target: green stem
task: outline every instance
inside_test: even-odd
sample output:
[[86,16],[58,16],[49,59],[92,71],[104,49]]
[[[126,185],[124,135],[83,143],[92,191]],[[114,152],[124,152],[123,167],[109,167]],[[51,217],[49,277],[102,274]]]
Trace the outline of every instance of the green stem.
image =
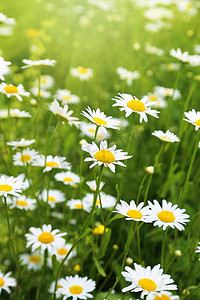
[[47,147],[46,145],[45,156],[45,167],[46,165],[46,159],[48,152],[49,146],[50,148],[51,143],[56,131],[57,131],[60,125],[61,121],[59,119],[55,127],[46,143]]
[[97,124],[94,136],[94,141],[96,144],[96,141],[98,130],[100,126],[98,125]]
[[164,269],[164,265],[165,259],[164,261],[165,255],[165,246],[167,234],[167,228],[163,233],[162,250],[161,248],[161,268]]
[[138,205],[140,197],[141,191],[144,186],[143,186],[146,179],[147,174],[145,172],[145,175],[144,175],[139,188],[137,196],[136,203]]
[[138,253],[138,258],[141,263],[141,252],[140,237],[140,230],[139,223],[138,221],[137,228],[137,232],[136,230],[137,234],[137,239]]
[[85,223],[82,228],[82,229],[79,234],[74,243],[70,249],[61,263],[58,269],[58,271],[56,277],[55,284],[54,295],[53,299],[56,300],[56,291],[57,283],[59,279],[62,268],[65,262],[69,256],[70,254],[73,250],[78,242],[81,238],[84,233],[87,229],[92,218],[95,212],[96,203],[99,192],[100,184],[103,172],[103,165],[101,165],[100,170],[99,176],[98,179],[97,186],[94,197],[93,204],[92,208],[88,217],[85,222]]
[[40,293],[43,288],[44,288],[43,284],[45,276],[46,268],[48,254],[48,250],[46,249],[45,248],[44,254],[44,258],[42,271],[40,285],[37,290],[36,296],[36,300],[39,300],[40,299],[39,295],[40,297]]

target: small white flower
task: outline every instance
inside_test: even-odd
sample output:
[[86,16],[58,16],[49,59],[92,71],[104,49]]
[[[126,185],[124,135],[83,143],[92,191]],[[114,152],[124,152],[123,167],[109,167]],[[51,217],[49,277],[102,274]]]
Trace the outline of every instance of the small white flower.
[[119,75],[121,80],[125,80],[127,81],[127,85],[131,85],[133,80],[140,78],[140,75],[138,71],[133,71],[135,72],[129,71],[127,69],[120,67],[118,67],[117,70],[118,75]]
[[83,110],[81,114],[87,118],[92,122],[98,126],[100,126],[105,134],[106,132],[106,128],[119,129],[119,122],[112,118],[111,116],[107,117],[104,113],[105,112],[101,112],[99,108],[95,111],[96,110],[92,110],[89,106],[86,108],[86,112],[84,111]]
[[73,186],[78,183],[80,183],[80,177],[74,173],[67,171],[69,172],[64,172],[58,173],[55,175],[55,179],[58,181],[60,181],[64,183],[65,185],[69,185]]
[[[72,244],[66,243],[61,246],[56,248],[55,248],[52,254],[52,255],[55,254],[56,256],[56,258],[58,262],[62,262],[62,261],[68,253],[72,246]],[[65,263],[66,265],[70,259],[75,256],[76,256],[76,250],[72,250],[72,251],[69,255]]]
[[151,269],[150,265],[149,267],[144,268],[139,265],[135,263],[134,264],[135,270],[131,269],[131,268],[126,266],[125,268],[126,272],[121,272],[122,276],[124,276],[126,281],[131,282],[129,286],[122,289],[122,292],[128,292],[126,291],[137,292],[142,292],[141,295],[142,300],[146,295],[154,295],[160,292],[162,292],[168,290],[177,290],[177,286],[175,284],[171,284],[175,281],[170,277],[172,276],[165,274],[163,274],[163,269],[161,269],[159,264],[155,266]]
[[10,112],[10,116],[14,118],[30,118],[31,116],[29,112],[21,111],[18,109],[11,109]]
[[5,14],[1,13],[0,14],[0,24],[11,25],[15,25],[15,19],[13,18],[8,18]]
[[14,165],[18,165],[23,166],[23,165],[32,164],[34,161],[38,156],[38,152],[33,149],[31,151],[29,148],[22,150],[22,154],[21,152],[17,152],[14,156],[13,154]]
[[[53,294],[55,289],[55,283],[57,282],[53,281],[50,286],[48,292],[51,294]],[[57,283],[56,291],[58,291],[58,289],[62,287],[60,283],[60,279],[61,280],[60,278]],[[57,298],[58,298],[57,294],[56,297]]]
[[[92,192],[95,192],[96,190],[97,185],[95,180],[91,181],[86,181],[86,183],[89,187]],[[102,189],[105,183],[104,182],[100,182],[99,190],[103,190]]]
[[[0,80],[5,80],[4,75],[8,74],[9,72],[10,71],[8,66],[12,63],[8,61],[5,61],[3,57],[0,56]],[[0,12],[0,24],[1,22],[1,15],[2,15]]]
[[158,96],[163,97],[172,97],[173,95],[173,100],[176,100],[180,98],[181,96],[180,91],[178,90],[174,90],[170,88],[160,87],[162,86],[156,86],[154,89],[154,91]]
[[116,212],[125,216],[127,221],[128,220],[141,221],[146,223],[149,222],[148,219],[148,214],[149,210],[148,206],[144,207],[143,208],[144,202],[141,202],[138,206],[133,199],[129,204],[122,200],[120,200],[121,204],[117,204],[116,209],[117,210],[113,212]]
[[183,225],[184,225],[191,220],[188,220],[189,216],[183,212],[187,211],[184,209],[180,209],[177,204],[173,205],[172,204],[171,202],[167,202],[164,198],[162,201],[162,205],[160,205],[158,201],[154,200],[152,204],[149,200],[148,202],[149,208],[149,218],[148,216],[149,221],[153,222],[154,227],[155,226],[162,227],[164,231],[168,226],[172,228],[176,228],[181,231],[185,229]]
[[23,68],[34,67],[49,66],[55,66],[56,60],[45,59],[43,60],[34,61],[26,59],[23,59],[22,62],[26,65],[21,67]]
[[[93,139],[95,134],[96,129],[96,125],[92,123],[87,123],[83,121],[80,124],[80,129],[82,133],[82,135],[85,135]],[[107,130],[106,132],[102,129],[104,128],[100,126],[97,133],[96,140],[99,141],[104,139],[108,139],[110,136],[110,134]]]
[[98,147],[93,141],[92,144],[89,144],[82,146],[82,150],[87,152],[92,156],[87,158],[86,157],[85,161],[90,161],[94,162],[90,165],[90,169],[96,165],[103,165],[107,167],[113,172],[115,172],[115,165],[119,165],[125,167],[125,166],[121,161],[121,160],[125,160],[130,158],[133,156],[129,156],[127,155],[128,153],[127,152],[123,152],[121,149],[117,150],[116,149],[116,145],[113,146],[109,148],[108,147],[107,141],[101,141],[100,146],[100,150]]
[[74,104],[79,102],[80,100],[78,96],[74,95],[73,96],[69,90],[62,89],[58,89],[54,97],[59,100],[62,101],[62,105],[69,104]]
[[[116,198],[110,195],[105,194],[102,192],[101,192],[96,201],[96,206],[99,207],[100,207],[100,201],[101,199],[102,208],[111,208],[115,205],[116,201]],[[94,194],[92,193],[88,193],[84,198],[83,196],[82,203],[83,201],[83,206],[90,207],[91,210],[93,204],[94,198]]]
[[15,207],[21,210],[34,210],[36,207],[36,201],[35,199],[31,199],[23,195],[21,195],[21,196],[17,198],[13,198],[11,202],[9,203],[11,203],[10,208],[15,208]]
[[20,101],[22,101],[22,97],[21,96],[29,97],[30,93],[25,91],[23,85],[21,84],[17,86],[11,85],[13,84],[8,85],[5,83],[1,83],[0,86],[0,92],[4,94],[9,98],[12,96],[16,96],[16,98]]
[[196,132],[200,127],[200,111],[198,111],[196,112],[193,108],[192,111],[186,112],[184,113],[187,119],[183,119],[186,121],[194,125],[195,127]]
[[87,212],[89,212],[91,208],[90,202],[89,204],[80,200],[81,199],[70,199],[72,200],[67,201],[66,205],[72,210],[83,210]]
[[82,299],[93,298],[92,294],[90,294],[95,288],[96,285],[95,282],[87,277],[80,277],[77,275],[73,276],[66,276],[65,279],[60,279],[60,284],[62,287],[63,288],[59,288],[56,293],[59,296],[63,295],[63,300],[65,300],[68,298],[72,297],[72,300]]
[[[52,76],[48,75],[41,75],[40,80],[40,85],[41,89],[45,89],[43,90],[51,88],[54,84],[54,78]],[[38,86],[38,80],[35,81],[35,86]]]
[[148,102],[148,97],[144,97],[140,100],[139,100],[135,97],[134,97],[130,94],[126,94],[122,93],[121,95],[120,92],[118,97],[111,99],[117,102],[111,106],[120,106],[120,111],[125,111],[125,117],[127,117],[133,113],[138,113],[140,116],[140,124],[143,120],[146,122],[148,121],[147,116],[147,114],[151,115],[157,118],[158,118],[157,114],[160,113],[156,110],[154,110],[150,108],[153,104],[152,102]]
[[170,55],[178,59],[179,60],[183,61],[184,62],[189,62],[189,56],[188,52],[182,52],[180,48],[176,49],[178,50],[172,49],[170,51]]
[[50,189],[47,194],[47,190],[44,190],[42,193],[41,198],[45,203],[47,200],[47,196],[48,198],[48,202],[51,207],[54,208],[57,203],[61,203],[65,201],[65,195],[61,192],[57,190],[54,190]]
[[3,289],[4,290],[8,293],[11,293],[11,291],[10,287],[15,287],[16,285],[16,279],[11,277],[10,276],[11,272],[6,273],[5,276],[0,270],[0,295]]
[[163,50],[149,44],[146,44],[145,48],[146,52],[153,54],[155,54],[159,56],[163,56],[165,53]]
[[32,247],[32,251],[34,251],[39,248],[41,248],[41,254],[43,254],[46,249],[47,249],[50,254],[54,251],[55,247],[59,247],[62,246],[65,241],[62,237],[66,235],[68,233],[58,233],[59,231],[60,230],[56,229],[52,231],[52,226],[50,225],[43,225],[42,228],[43,229],[32,227],[29,229],[31,233],[25,234],[25,236],[27,240],[27,249],[30,245]]
[[28,270],[35,270],[33,271],[41,270],[43,262],[43,258],[38,250],[30,254],[23,254],[19,255],[20,260],[22,265],[26,265]]
[[71,71],[72,76],[77,77],[82,80],[85,81],[83,80],[87,80],[89,79],[93,76],[93,72],[92,69],[83,67],[81,66],[80,66],[76,68],[72,68]]
[[40,89],[40,95],[39,95],[39,91],[38,87],[33,87],[32,89],[31,87],[31,92],[33,95],[38,97],[38,95],[42,98],[47,99],[50,97],[51,97],[51,93],[50,92],[43,89]]
[[164,132],[160,130],[156,130],[151,134],[157,137],[162,141],[170,143],[179,142],[180,140],[176,135],[168,130],[164,133]]
[[25,140],[23,137],[20,141],[16,141],[8,142],[6,143],[14,148],[13,149],[19,148],[23,148],[29,146],[34,143],[35,143],[35,139],[29,140]]
[[160,293],[150,294],[147,296],[146,300],[180,300],[180,297],[176,295],[174,295],[170,292],[166,291],[164,291]]
[[12,175],[11,177],[1,176],[0,179],[0,196],[8,197],[6,196],[9,195],[10,195],[18,197],[21,193],[24,186],[24,182],[23,184],[22,180],[15,178]]
[[34,166],[38,166],[45,167],[43,171],[44,172],[48,172],[55,168],[64,169],[70,170],[71,168],[71,164],[67,162],[65,157],[60,157],[56,156],[54,158],[52,155],[48,155],[46,158],[46,164],[45,161],[45,156],[43,155],[41,155],[36,157],[33,163]]

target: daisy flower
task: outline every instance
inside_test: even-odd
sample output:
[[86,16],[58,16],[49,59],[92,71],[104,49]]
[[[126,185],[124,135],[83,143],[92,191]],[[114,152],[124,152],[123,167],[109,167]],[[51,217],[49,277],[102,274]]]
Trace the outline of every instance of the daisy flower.
[[[40,94],[39,96],[42,98],[49,99],[47,98],[51,97],[51,93],[50,92],[43,89],[40,89]],[[34,96],[38,96],[39,93],[39,91],[38,87],[33,87],[32,89],[31,87],[31,92]]]
[[[4,75],[6,75],[10,71],[8,66],[12,63],[8,61],[5,61],[3,57],[0,56],[0,80],[5,80]],[[1,22],[1,15],[2,15],[0,12],[0,24]]]
[[[54,84],[54,78],[52,76],[48,75],[41,75],[40,80],[40,85],[41,89],[45,89],[43,90],[51,88]],[[38,86],[38,80],[36,80],[35,83],[36,86]]]
[[[62,261],[70,250],[72,246],[72,244],[66,243],[68,244],[63,244],[61,247],[55,248],[52,254],[52,255],[55,254],[58,262],[62,262]],[[75,256],[76,256],[76,250],[73,250],[69,255],[65,263],[66,265],[68,262],[68,260]]]
[[199,129],[200,125],[200,111],[198,111],[196,112],[193,108],[192,111],[186,112],[184,113],[187,119],[183,119],[186,121],[194,125],[195,127],[196,132]]
[[11,204],[10,208],[15,208],[15,207],[21,210],[34,210],[36,207],[36,201],[35,199],[27,198],[26,196],[22,195],[21,196],[17,198],[13,198]]
[[[102,208],[111,208],[115,205],[116,201],[116,198],[110,195],[107,195],[102,192],[101,192],[96,202],[96,206],[100,207],[100,201],[101,199]],[[83,205],[84,205],[92,207],[94,199],[94,195],[93,193],[89,193],[82,199]]]
[[61,118],[62,121],[68,123],[70,126],[75,125],[77,127],[79,126],[80,122],[78,122],[78,118],[74,117],[71,116],[73,112],[72,110],[68,111],[68,105],[66,105],[62,108],[59,104],[57,100],[56,99],[49,105],[49,109],[52,113],[60,118]]
[[160,264],[157,265],[152,268],[149,266],[146,268],[142,267],[138,264],[134,263],[135,270],[134,270],[127,266],[125,268],[126,272],[122,272],[122,274],[125,278],[125,280],[131,282],[131,285],[122,289],[122,292],[128,292],[126,291],[137,292],[143,292],[141,293],[141,297],[143,300],[144,296],[152,294],[153,295],[155,295],[156,291],[157,293],[170,290],[177,290],[177,286],[175,284],[171,284],[175,281],[170,277],[172,276],[165,274],[163,274],[163,269],[160,268]]
[[68,203],[66,205],[72,210],[83,210],[87,212],[89,212],[91,208],[91,205],[87,203],[82,201],[79,199],[72,199],[66,202]]
[[140,75],[138,71],[133,71],[135,72],[129,71],[127,69],[120,67],[118,67],[117,70],[118,75],[119,75],[121,80],[125,80],[127,81],[127,85],[131,85],[133,80],[140,78]]
[[95,111],[96,110],[92,110],[89,106],[86,108],[86,112],[84,111],[83,110],[81,114],[87,118],[92,122],[96,124],[96,125],[101,127],[104,132],[106,132],[106,128],[119,129],[119,122],[115,120],[110,116],[108,117],[103,113],[105,112],[101,112],[99,108]]
[[22,265],[26,265],[28,270],[32,270],[36,271],[41,269],[43,264],[43,258],[38,250],[30,254],[23,254],[19,255],[20,260]]
[[0,24],[11,25],[15,25],[15,19],[13,18],[8,18],[5,14],[1,13],[0,14]]
[[134,200],[131,201],[130,204],[129,204],[122,200],[120,200],[121,204],[117,204],[116,209],[117,210],[113,212],[116,212],[120,214],[125,216],[127,221],[128,220],[141,221],[146,223],[149,222],[148,219],[148,214],[149,210],[148,206],[144,207],[144,202],[142,202],[137,206]]
[[32,247],[32,251],[34,251],[39,248],[41,248],[41,254],[43,254],[46,249],[47,249],[49,253],[53,252],[55,247],[59,247],[63,245],[66,241],[61,237],[67,235],[67,233],[58,233],[59,231],[60,230],[56,229],[52,231],[52,226],[50,225],[43,225],[42,228],[43,229],[32,227],[28,230],[32,233],[25,234],[25,236],[27,240],[27,249],[30,245]]
[[117,102],[111,106],[122,106],[118,109],[120,109],[120,111],[125,111],[125,116],[128,117],[132,113],[134,112],[139,114],[140,116],[140,123],[144,120],[146,123],[147,121],[147,114],[151,115],[157,118],[158,118],[157,114],[160,113],[156,110],[152,110],[150,107],[153,105],[152,102],[148,102],[148,97],[144,97],[140,100],[138,100],[135,96],[134,98],[131,94],[119,93],[119,96],[116,96],[116,98],[111,99]]
[[153,135],[160,139],[161,141],[165,142],[169,142],[173,143],[175,142],[179,142],[180,140],[176,135],[168,130],[164,133],[164,132],[160,130],[156,130],[151,134]]
[[19,152],[14,155],[13,156],[14,165],[18,165],[23,166],[25,163],[25,165],[30,164],[32,164],[34,160],[38,157],[38,152],[33,149],[34,150],[30,150],[29,148],[25,149],[24,149],[22,153],[20,152]]
[[170,55],[173,57],[177,58],[177,59],[182,61],[183,62],[189,62],[189,56],[188,52],[182,52],[180,48],[176,49],[178,50],[172,49],[170,51]]
[[[97,185],[95,180],[91,181],[86,181],[86,183],[89,187],[92,192],[95,192],[96,190]],[[105,183],[104,182],[100,182],[99,191],[101,191]]]
[[54,190],[50,189],[49,191],[45,190],[42,192],[41,199],[45,202],[47,201],[47,197],[48,197],[48,201],[49,205],[53,208],[55,207],[55,204],[65,202],[65,197],[64,193],[61,192],[57,190]]
[[87,277],[80,277],[77,275],[73,276],[66,276],[65,279],[60,279],[60,282],[59,282],[62,287],[57,290],[56,294],[59,296],[63,296],[63,300],[65,300],[68,298],[72,297],[72,300],[82,299],[93,298],[93,295],[89,292],[91,292],[95,289],[96,283],[92,280]]
[[45,170],[44,168],[43,172],[48,172],[55,168],[66,169],[70,170],[71,168],[71,164],[64,160],[67,158],[63,157],[59,157],[57,156],[53,157],[52,155],[48,155],[46,158],[46,164],[45,161],[45,156],[43,155],[41,155],[36,157],[33,163],[34,166],[39,166],[44,167],[45,165]]
[[[96,129],[96,125],[92,123],[91,125],[91,123],[87,123],[82,121],[80,127],[80,129],[82,133],[82,135],[85,135],[91,138],[92,140],[94,137]],[[103,139],[108,139],[110,136],[109,132],[107,130],[106,132],[102,129],[104,128],[100,126],[98,129],[96,138],[97,140],[98,141],[99,141]]]
[[11,293],[10,287],[15,287],[16,285],[16,279],[11,277],[10,276],[11,272],[6,273],[5,276],[0,270],[0,295],[3,289],[4,290],[8,293]]
[[126,165],[121,162],[121,160],[125,160],[130,158],[133,156],[129,156],[127,155],[128,153],[127,152],[123,152],[121,149],[117,150],[116,149],[116,145],[113,146],[109,148],[108,147],[107,141],[101,141],[100,146],[100,150],[98,147],[93,141],[92,144],[87,144],[83,146],[82,145],[82,150],[87,152],[92,156],[87,158],[83,161],[90,161],[94,162],[90,165],[89,169],[95,166],[96,165],[104,165],[105,167],[109,167],[109,169],[113,172],[115,172],[115,165],[125,166]]
[[[196,249],[195,253],[200,253],[200,246],[197,246],[197,251]],[[200,242],[197,243],[200,245]],[[200,261],[200,258],[199,259]]]
[[149,93],[148,95],[147,93],[148,100],[151,101],[152,101],[154,107],[159,108],[159,109],[162,108],[166,107],[167,105],[166,101],[164,100],[164,96],[158,95],[155,93]]
[[164,291],[161,293],[156,294],[156,292],[153,296],[153,294],[149,294],[146,299],[147,300],[177,300],[181,299],[178,297],[180,296],[174,295],[170,292],[166,291]]
[[20,193],[21,194],[24,184],[22,181],[22,180],[17,179],[12,176],[11,177],[1,176],[0,179],[0,196],[8,197],[7,196],[8,194],[14,196],[19,197]]
[[33,67],[49,66],[55,66],[56,60],[45,59],[43,60],[34,61],[26,59],[23,59],[22,62],[26,65],[21,67],[24,69],[24,68]]
[[55,175],[55,179],[62,182],[66,185],[70,185],[74,186],[75,184],[80,183],[80,177],[74,173],[67,171],[69,172],[64,172],[58,173]]
[[[50,286],[48,292],[52,294],[54,293],[55,287],[55,283],[57,282],[53,281]],[[56,291],[58,291],[58,289],[62,287],[60,283],[60,279],[61,280],[60,278],[57,283]],[[58,298],[57,294],[56,297]]]
[[77,77],[81,80],[86,81],[84,80],[88,80],[93,76],[93,72],[92,69],[83,67],[81,66],[80,66],[76,68],[72,68],[71,71],[71,75],[75,77]]
[[[15,177],[17,183],[18,179],[19,180],[23,182],[24,186],[23,185],[23,190],[25,190],[29,188],[30,187],[28,179],[24,179],[26,178],[25,174],[19,174],[19,175]],[[31,180],[30,181],[31,183]]]
[[21,111],[18,109],[11,109],[10,112],[10,116],[14,118],[30,118],[31,116],[29,112]]
[[17,86],[13,85],[12,84],[8,85],[5,83],[1,83],[0,86],[0,92],[4,94],[9,98],[12,96],[16,96],[16,98],[20,101],[22,101],[22,97],[21,96],[29,97],[30,93],[25,91],[23,85],[21,84]]
[[55,97],[55,98],[61,101],[62,101],[62,105],[69,104],[74,104],[79,102],[80,100],[78,96],[74,95],[72,95],[70,91],[65,89],[60,89],[56,92]]
[[179,209],[177,204],[173,205],[172,204],[171,202],[166,203],[168,202],[164,199],[162,200],[162,204],[161,206],[157,200],[152,201],[155,203],[150,203],[152,202],[148,201],[149,209],[149,218],[148,216],[149,221],[153,222],[154,227],[155,226],[162,227],[164,231],[169,225],[172,229],[176,228],[181,231],[185,229],[183,225],[185,225],[187,221],[188,222],[189,215],[183,213],[187,210],[183,209]]
[[23,138],[19,141],[17,141],[7,142],[7,145],[12,146],[14,150],[15,149],[18,148],[22,148],[27,147],[34,143],[35,143],[35,139],[30,140],[26,140]]
[[167,97],[165,96],[172,97],[173,95],[173,100],[176,100],[181,97],[180,91],[176,89],[177,90],[175,90],[171,88],[167,88],[159,86],[155,86],[157,87],[154,87],[154,91],[158,96],[163,97]]

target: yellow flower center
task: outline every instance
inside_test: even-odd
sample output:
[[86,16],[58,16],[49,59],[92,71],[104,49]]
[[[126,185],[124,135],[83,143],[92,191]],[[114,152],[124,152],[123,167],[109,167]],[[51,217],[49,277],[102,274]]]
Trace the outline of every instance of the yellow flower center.
[[63,95],[62,98],[62,100],[70,100],[71,99],[71,95]]
[[158,97],[159,96],[151,95],[149,98],[150,101],[157,101]]
[[61,248],[56,252],[60,255],[66,255],[68,252],[65,248]]
[[51,202],[56,202],[56,198],[51,196],[48,196],[48,201]]
[[129,210],[127,213],[127,214],[130,218],[137,219],[141,219],[143,216],[141,212],[137,210]]
[[35,263],[39,263],[41,259],[39,256],[33,256],[35,255],[31,256],[30,255],[29,261]]
[[0,280],[0,287],[4,286],[5,282],[1,277]]
[[43,84],[47,83],[47,78],[46,77],[42,77],[41,79],[41,83],[43,83]]
[[8,192],[12,191],[13,187],[12,189],[12,186],[6,184],[2,184],[1,186],[0,184],[0,191]]
[[105,149],[101,150],[100,150],[95,153],[94,158],[99,161],[105,163],[109,164],[110,163],[114,162],[115,160],[115,158],[113,154],[109,151]]
[[166,96],[171,96],[172,95],[172,91],[170,89],[166,89],[165,88],[164,93]]
[[152,280],[147,278],[142,278],[144,279],[140,279],[138,282],[138,283],[141,287],[143,289],[149,291],[154,291],[157,287],[156,283]]
[[92,133],[96,132],[95,131],[95,129],[91,128],[89,128],[88,131]]
[[28,205],[27,201],[23,200],[17,200],[16,204],[17,202],[17,205],[22,206],[28,206]]
[[107,125],[107,122],[99,118],[94,117],[93,120],[93,121],[99,125]]
[[63,180],[63,181],[68,182],[72,182],[73,180],[73,179],[69,177],[65,177]]
[[86,74],[87,73],[87,69],[83,67],[78,67],[77,69],[79,73]]
[[23,155],[20,157],[20,161],[25,162],[26,162],[30,160],[31,160],[31,156],[29,155]]
[[127,106],[133,110],[134,111],[142,112],[146,110],[144,103],[139,100],[133,99],[127,103]]
[[80,271],[80,265],[76,264],[78,265],[75,265],[74,269],[76,272]]
[[156,300],[170,300],[170,297],[166,295],[162,294],[160,295],[162,296],[158,296],[158,295],[153,299]]
[[170,142],[173,140],[166,135],[164,135],[160,137],[161,140],[166,142]]
[[80,286],[76,285],[72,286],[69,288],[70,293],[73,294],[81,294],[83,290],[84,289]]
[[46,162],[46,167],[59,167],[59,164],[55,162]]
[[38,241],[42,242],[40,243],[48,244],[54,241],[54,236],[50,233],[48,232],[45,232],[41,233],[38,237]]
[[78,209],[83,209],[83,205],[81,204],[75,204],[75,207]]
[[167,223],[172,222],[175,220],[175,217],[173,213],[169,211],[165,210],[162,211],[157,214],[159,215],[157,215],[160,220]]
[[100,201],[98,199],[96,202],[96,205],[100,205]]
[[199,119],[194,122],[197,126],[200,126],[200,119]]
[[10,85],[8,85],[4,87],[5,92],[9,94],[14,93],[18,93],[18,91],[17,87],[13,85],[14,86]]

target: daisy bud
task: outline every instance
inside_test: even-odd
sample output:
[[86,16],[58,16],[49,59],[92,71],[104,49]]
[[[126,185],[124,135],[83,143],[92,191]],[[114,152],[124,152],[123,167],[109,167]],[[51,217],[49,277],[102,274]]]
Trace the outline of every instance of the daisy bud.
[[75,265],[74,270],[77,272],[79,272],[81,268],[80,269],[80,265],[76,264],[78,265]]
[[114,244],[113,247],[114,250],[118,250],[118,248],[119,248],[117,244]]
[[181,250],[175,250],[174,253],[174,255],[178,257],[182,256],[182,254]]
[[149,166],[145,168],[145,170],[148,174],[153,175],[154,173],[154,167],[153,166]]
[[30,103],[32,106],[36,106],[37,105],[37,101],[34,99],[32,99],[31,98]]
[[83,139],[79,141],[79,145],[82,146],[87,145],[88,144],[86,140],[84,139]]
[[130,265],[133,263],[133,259],[130,257],[129,256],[126,260],[126,263]]

